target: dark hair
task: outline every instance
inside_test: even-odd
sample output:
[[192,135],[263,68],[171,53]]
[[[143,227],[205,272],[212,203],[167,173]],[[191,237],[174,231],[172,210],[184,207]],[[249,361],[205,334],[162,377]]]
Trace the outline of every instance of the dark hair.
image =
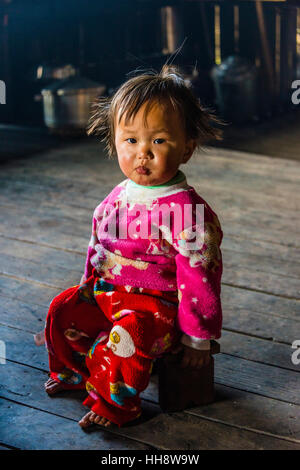
[[119,89],[111,96],[107,97],[99,97],[92,106],[92,114],[89,120],[87,128],[87,134],[100,136],[101,141],[105,142],[110,158],[115,152],[115,118],[119,114],[119,122],[124,115],[126,123],[135,116],[143,104],[147,103],[145,110],[146,117],[153,101],[164,102],[169,101],[173,108],[177,111],[184,117],[184,125],[187,138],[195,140],[198,147],[207,141],[213,139],[222,140],[222,130],[212,126],[210,122],[211,121],[217,124],[224,124],[221,120],[214,115],[209,109],[202,106],[199,99],[195,96],[191,90],[190,84],[183,77],[175,66],[164,65],[159,73],[152,71],[131,78],[121,85]]

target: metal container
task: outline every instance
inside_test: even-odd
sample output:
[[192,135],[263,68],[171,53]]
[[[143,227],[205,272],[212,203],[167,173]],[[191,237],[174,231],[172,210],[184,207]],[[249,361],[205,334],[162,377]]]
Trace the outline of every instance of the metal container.
[[45,62],[35,66],[32,70],[32,81],[40,83],[47,85],[55,80],[59,79],[63,79],[77,74],[76,69],[70,64],[58,65],[51,65]]
[[257,118],[257,73],[256,66],[247,60],[238,56],[230,56],[219,65],[214,67],[211,74],[214,82],[215,87],[217,104],[221,115],[224,119],[228,120],[234,123],[243,123]]
[[106,87],[89,79],[77,75],[71,76],[64,79],[56,81],[48,86],[43,88],[41,92],[43,99],[44,119],[46,126],[55,131],[83,131],[86,127],[90,114],[91,105],[97,96],[102,95],[105,91]]

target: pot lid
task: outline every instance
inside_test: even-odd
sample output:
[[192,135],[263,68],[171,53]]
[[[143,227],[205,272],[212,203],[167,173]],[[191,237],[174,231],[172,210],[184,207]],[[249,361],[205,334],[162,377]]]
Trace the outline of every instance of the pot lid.
[[106,87],[104,85],[84,77],[78,75],[74,75],[60,80],[57,80],[49,85],[43,88],[41,92],[43,94],[55,94],[59,95],[72,94],[80,92],[84,93],[88,93],[92,91],[103,93]]
[[212,71],[213,77],[218,77],[224,80],[233,82],[234,81],[238,81],[244,79],[248,76],[252,76],[256,71],[256,66],[251,62],[247,59],[236,55],[228,56],[220,65],[214,67]]

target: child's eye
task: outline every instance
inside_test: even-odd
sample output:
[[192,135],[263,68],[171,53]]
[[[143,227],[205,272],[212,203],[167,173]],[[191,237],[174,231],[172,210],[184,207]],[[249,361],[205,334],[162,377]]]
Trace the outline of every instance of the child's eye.
[[157,139],[156,140],[155,138],[154,143],[161,144],[165,141],[165,139],[159,138]]
[[136,139],[132,138],[127,138],[129,139],[125,139],[130,143],[132,143],[130,144],[136,143]]

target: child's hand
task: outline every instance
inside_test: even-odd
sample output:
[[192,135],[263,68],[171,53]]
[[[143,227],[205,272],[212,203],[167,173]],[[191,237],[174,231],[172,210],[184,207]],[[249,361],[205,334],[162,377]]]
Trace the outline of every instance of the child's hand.
[[209,364],[210,360],[210,350],[198,350],[187,346],[180,343],[176,348],[171,351],[171,353],[175,354],[183,350],[183,357],[179,366],[183,368],[188,367],[193,367],[199,369],[204,366]]
[[86,280],[85,275],[83,274],[80,281],[80,284],[84,283]]

